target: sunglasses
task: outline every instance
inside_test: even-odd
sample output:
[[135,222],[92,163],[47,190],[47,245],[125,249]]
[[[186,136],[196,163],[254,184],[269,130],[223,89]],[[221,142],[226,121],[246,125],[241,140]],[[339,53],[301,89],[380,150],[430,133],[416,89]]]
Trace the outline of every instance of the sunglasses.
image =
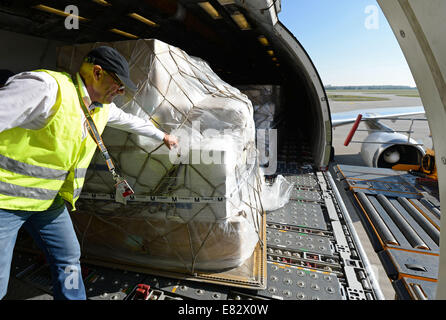
[[119,87],[118,90],[124,90],[125,88],[124,84],[121,81],[117,76],[117,75],[112,72],[108,72],[110,71],[102,70],[106,73],[111,76],[111,77],[114,81]]

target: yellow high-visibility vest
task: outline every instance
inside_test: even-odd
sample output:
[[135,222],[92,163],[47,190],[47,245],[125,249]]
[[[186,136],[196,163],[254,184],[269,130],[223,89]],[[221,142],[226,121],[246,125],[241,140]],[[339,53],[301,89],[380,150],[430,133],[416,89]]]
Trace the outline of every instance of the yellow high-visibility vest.
[[[0,208],[14,210],[43,211],[49,208],[56,197],[59,194],[75,208],[75,203],[79,196],[84,182],[87,169],[97,146],[91,136],[87,132],[87,137],[82,138],[82,112],[76,88],[69,74],[47,70],[36,70],[46,72],[56,80],[59,88],[56,101],[53,107],[54,113],[44,128],[37,130],[26,129],[17,127],[0,133]],[[104,104],[102,108],[96,108],[92,115],[98,130],[101,135],[108,120],[109,105]]]

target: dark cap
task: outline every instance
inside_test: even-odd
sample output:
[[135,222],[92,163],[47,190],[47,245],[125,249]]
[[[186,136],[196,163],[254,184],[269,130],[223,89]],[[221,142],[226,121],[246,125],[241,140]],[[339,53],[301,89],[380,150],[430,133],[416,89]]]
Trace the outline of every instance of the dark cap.
[[1,69],[0,72],[0,86],[1,86],[5,85],[9,78],[15,74],[12,71],[4,69]]
[[101,46],[92,50],[88,53],[86,57],[88,62],[101,66],[104,70],[115,73],[125,86],[127,88],[133,91],[135,91],[137,88],[130,78],[128,62],[126,60],[117,50],[111,47],[105,46]]

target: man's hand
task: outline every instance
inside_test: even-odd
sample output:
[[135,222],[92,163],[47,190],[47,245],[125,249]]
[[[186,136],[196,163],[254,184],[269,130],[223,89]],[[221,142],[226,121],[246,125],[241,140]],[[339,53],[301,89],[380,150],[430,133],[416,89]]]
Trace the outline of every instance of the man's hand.
[[166,146],[167,146],[171,151],[172,147],[176,147],[178,144],[178,139],[174,136],[173,135],[165,134],[163,141]]

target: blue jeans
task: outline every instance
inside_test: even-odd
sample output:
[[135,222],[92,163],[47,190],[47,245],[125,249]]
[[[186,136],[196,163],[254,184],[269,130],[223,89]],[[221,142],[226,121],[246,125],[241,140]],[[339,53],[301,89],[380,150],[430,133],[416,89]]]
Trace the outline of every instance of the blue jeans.
[[80,247],[67,209],[62,199],[58,196],[50,208],[45,211],[25,211],[0,209],[0,300],[6,295],[10,273],[11,262],[14,248],[18,232],[22,225],[25,227],[41,250],[43,251],[50,266],[53,285],[53,295],[55,300],[86,300],[85,289],[81,274],[80,261]]

